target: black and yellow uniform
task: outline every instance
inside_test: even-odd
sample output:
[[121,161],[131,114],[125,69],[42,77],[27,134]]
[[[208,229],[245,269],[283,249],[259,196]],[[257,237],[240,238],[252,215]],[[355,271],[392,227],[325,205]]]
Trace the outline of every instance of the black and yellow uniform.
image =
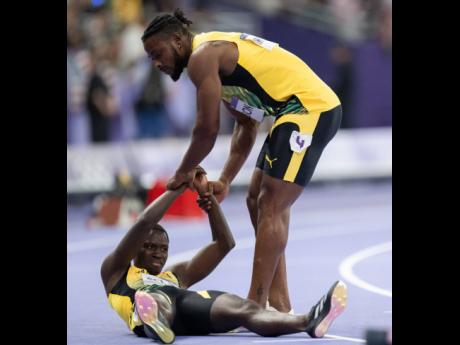
[[142,323],[135,313],[134,302],[134,296],[136,291],[147,286],[154,288],[168,285],[178,287],[179,283],[177,278],[172,272],[168,271],[162,272],[156,276],[151,275],[144,269],[133,266],[128,267],[125,273],[108,295],[109,304],[125,322],[131,331],[140,336],[145,336]]
[[259,156],[257,166],[271,176],[305,186],[311,177],[322,150],[339,129],[341,118],[340,101],[334,92],[298,57],[282,48],[276,43],[251,35],[243,33],[208,32],[194,36],[192,50],[196,50],[202,43],[210,41],[228,41],[236,44],[239,52],[237,66],[230,76],[220,76],[222,87],[222,99],[233,109],[261,123],[265,116],[275,116],[275,121]]
[[[192,291],[171,286],[164,286],[156,289],[168,297],[173,307],[173,321],[170,327],[176,335],[205,335],[215,331],[211,325],[210,312],[211,308],[217,297],[225,293],[221,291],[213,290]],[[143,291],[152,291],[149,286]]]
[[210,322],[210,310],[212,305],[216,298],[224,292],[210,290],[198,291],[191,291],[179,288],[179,282],[176,276],[172,272],[168,271],[162,272],[156,276],[151,275],[145,270],[132,265],[127,269],[125,273],[109,294],[108,299],[111,306],[125,322],[131,331],[140,336],[146,336],[143,325],[135,310],[134,297],[136,291],[141,290],[149,292],[160,292],[168,299],[172,306],[173,312],[173,321],[170,328],[178,335],[208,334],[213,331]]

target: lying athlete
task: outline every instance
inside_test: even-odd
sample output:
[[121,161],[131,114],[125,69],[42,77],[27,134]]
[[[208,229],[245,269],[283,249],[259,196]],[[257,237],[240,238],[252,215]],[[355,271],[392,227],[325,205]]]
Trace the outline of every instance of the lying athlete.
[[169,239],[165,230],[158,223],[174,200],[188,187],[184,184],[177,190],[168,190],[148,206],[117,246],[104,260],[101,267],[101,276],[110,305],[126,323],[130,329],[139,336],[146,336],[168,344],[173,342],[176,335],[205,335],[211,333],[227,332],[241,326],[262,336],[275,336],[306,331],[312,338],[323,337],[334,319],[343,311],[347,302],[347,290],[345,284],[339,281],[335,282],[326,295],[305,315],[292,315],[263,309],[256,302],[228,293],[214,290],[192,291],[187,288],[207,277],[236,244],[218,202],[212,194],[212,190],[206,191],[208,185],[204,171],[198,167],[192,171],[193,187],[201,194],[197,204],[207,211],[212,234],[212,242],[204,247],[190,260],[177,263],[163,270],[168,256]]

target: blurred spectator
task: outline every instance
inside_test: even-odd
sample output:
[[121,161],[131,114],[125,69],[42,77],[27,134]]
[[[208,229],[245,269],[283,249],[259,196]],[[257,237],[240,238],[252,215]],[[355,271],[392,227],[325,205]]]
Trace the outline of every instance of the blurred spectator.
[[[113,139],[122,141],[136,138],[138,130],[137,117],[135,106],[135,102],[139,97],[142,85],[148,70],[144,67],[146,58],[142,43],[140,39],[146,24],[140,12],[142,8],[140,1],[135,1],[131,4],[123,0],[118,2],[117,6],[120,13],[116,14],[120,24],[119,44],[117,48],[117,55],[116,64],[118,68],[114,86],[114,96],[117,103],[118,115],[114,124],[116,125]],[[122,11],[127,5],[130,9],[125,13]]]
[[170,131],[170,126],[164,104],[165,93],[163,80],[159,70],[153,66],[150,62],[148,62],[149,66],[143,86],[135,105],[138,122],[138,138],[157,138],[167,135]]
[[153,0],[158,12],[170,12],[174,11],[175,8],[179,7],[183,8],[185,4],[188,1],[180,0]]
[[85,96],[90,65],[90,61],[89,52],[86,50],[68,49],[67,58],[68,105],[68,142],[75,145],[87,144],[90,140],[90,135],[88,115],[86,109]]
[[111,125],[110,121],[115,112],[115,108],[114,101],[110,93],[109,87],[104,79],[100,69],[96,62],[96,54],[93,50],[90,60],[90,73],[89,82],[86,95],[86,103],[91,125],[91,138],[92,142],[105,142],[110,140]]
[[114,95],[117,105],[118,112],[117,121],[118,127],[114,139],[119,141],[123,141],[135,139],[138,131],[137,116],[135,107],[135,103],[138,98],[142,86],[142,82],[145,77],[146,72],[145,63],[145,58],[137,61],[134,61],[124,68],[119,68],[114,85]]
[[[367,87],[362,87],[374,74],[369,67],[374,60],[379,59],[378,67],[385,63],[392,46],[392,0],[260,0],[252,2],[240,0],[67,0],[67,93],[68,143],[72,145],[98,141],[128,140],[140,138],[156,138],[168,135],[189,136],[196,113],[194,89],[189,79],[182,79],[175,83],[160,75],[147,61],[140,38],[147,24],[161,11],[171,11],[178,6],[185,9],[193,20],[192,29],[196,32],[217,30],[249,32],[263,36],[267,28],[285,28],[284,20],[303,33],[317,32],[318,42],[326,44],[330,34],[347,44],[353,44],[356,61],[364,61],[355,65],[355,76],[349,47],[336,47],[331,53],[332,59],[324,63],[324,70],[331,74],[328,78],[341,100],[344,108],[343,127],[356,126],[364,116],[357,113],[367,113],[377,100],[370,99]],[[222,116],[221,132],[231,133],[233,126],[226,116]],[[369,50],[372,40],[384,50],[373,53]],[[320,53],[308,50],[309,61],[313,61]],[[356,121],[352,123],[350,106],[352,98]],[[230,11],[215,10],[222,4]],[[291,44],[304,44],[299,40]],[[90,50],[94,53],[90,62]],[[385,99],[381,103],[392,104]],[[182,101],[172,101],[173,97]]]
[[141,18],[142,8],[142,0],[112,0],[112,9],[115,17],[118,22],[123,23],[132,23],[137,21]]
[[353,123],[352,119],[351,104],[353,96],[353,91],[355,86],[353,66],[353,57],[351,49],[344,43],[339,43],[334,46],[331,52],[332,60],[336,67],[335,74],[335,79],[331,84],[331,86],[341,101],[343,114],[341,128],[351,128]]
[[357,41],[363,38],[363,33],[362,29],[365,17],[365,14],[363,10],[361,0],[330,0],[329,5],[331,13],[334,17],[334,21],[336,26],[336,35],[342,39],[348,41]]
[[379,24],[379,37],[381,45],[384,49],[388,50],[392,50],[392,0],[384,0],[383,7],[380,13]]
[[142,42],[140,38],[142,35],[145,28],[148,24],[138,12],[135,12],[124,18],[123,24],[123,28],[119,34],[120,40],[118,59],[118,66],[122,69],[126,68],[142,58],[145,59],[145,54]]
[[178,81],[174,82],[169,77],[163,78],[166,91],[165,104],[172,127],[172,134],[179,136],[189,136],[192,130],[192,129],[196,114],[196,94],[195,87],[189,78],[186,70],[182,73],[182,77]]
[[255,0],[253,4],[258,10],[259,11],[264,14],[269,16],[277,14],[281,9],[282,5],[281,1],[279,0]]

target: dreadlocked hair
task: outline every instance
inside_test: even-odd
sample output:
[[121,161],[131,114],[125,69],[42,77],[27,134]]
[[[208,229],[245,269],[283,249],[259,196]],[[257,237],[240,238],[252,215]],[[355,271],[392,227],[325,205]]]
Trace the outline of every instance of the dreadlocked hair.
[[159,33],[170,34],[179,32],[183,34],[189,33],[188,26],[193,23],[193,22],[186,18],[183,12],[178,8],[176,8],[173,13],[173,15],[169,14],[165,14],[158,16],[152,20],[144,32],[142,39],[143,43],[148,38],[153,35]]

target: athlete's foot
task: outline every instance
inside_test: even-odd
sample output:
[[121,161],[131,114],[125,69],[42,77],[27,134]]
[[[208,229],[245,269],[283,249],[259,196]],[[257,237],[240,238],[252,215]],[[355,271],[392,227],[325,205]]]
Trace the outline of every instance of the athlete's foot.
[[308,323],[306,331],[312,338],[319,338],[323,337],[333,322],[344,310],[347,304],[347,287],[343,281],[336,281],[327,294],[323,296],[317,304],[313,306],[308,315]]
[[137,291],[135,294],[135,306],[137,314],[144,325],[145,332],[148,337],[156,340],[160,340],[162,343],[169,344],[173,343],[175,339],[175,334],[169,327],[168,322],[164,319],[163,315],[159,312],[157,302],[149,293],[142,291]]

